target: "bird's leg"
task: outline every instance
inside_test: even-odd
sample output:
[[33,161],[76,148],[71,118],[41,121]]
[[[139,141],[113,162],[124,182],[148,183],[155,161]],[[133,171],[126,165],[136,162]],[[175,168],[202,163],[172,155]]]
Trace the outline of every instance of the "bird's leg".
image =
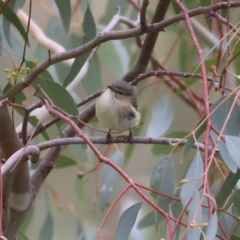
[[129,129],[129,136],[128,136],[130,144],[132,144],[132,139],[133,137],[131,129]]
[[112,142],[111,133],[110,135],[111,130],[110,128],[106,136],[105,143],[106,144],[110,145],[108,144]]

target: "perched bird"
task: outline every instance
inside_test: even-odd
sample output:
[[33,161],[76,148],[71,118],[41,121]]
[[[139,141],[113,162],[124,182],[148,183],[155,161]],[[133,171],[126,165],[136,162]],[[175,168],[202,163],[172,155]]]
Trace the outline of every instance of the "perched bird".
[[107,144],[111,139],[110,131],[120,131],[129,130],[129,139],[131,142],[132,135],[131,128],[139,124],[140,120],[140,114],[137,109],[137,100],[135,91],[132,85],[131,85],[125,81],[120,80],[110,85],[109,85],[107,90],[100,96],[96,102],[96,115],[98,119],[105,127],[110,128],[106,139]]

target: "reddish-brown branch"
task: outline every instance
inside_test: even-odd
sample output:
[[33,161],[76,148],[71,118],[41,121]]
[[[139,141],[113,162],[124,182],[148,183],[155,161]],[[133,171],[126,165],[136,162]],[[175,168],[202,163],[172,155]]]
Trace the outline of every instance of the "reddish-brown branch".
[[[201,68],[202,77],[203,93],[203,94],[205,113],[207,117],[206,122],[206,129],[204,135],[204,142],[205,146],[209,146],[209,141],[211,125],[210,113],[209,100],[208,86],[206,68],[204,60],[204,53],[198,41],[192,26],[192,24],[190,20],[190,17],[187,10],[183,4],[180,0],[175,0],[176,4],[179,6],[182,11],[184,15],[187,26],[191,37],[197,51]],[[207,179],[207,174],[205,174],[204,177],[204,190],[208,196],[209,194],[210,196],[210,192],[209,185]],[[208,164],[208,162],[209,152],[207,148],[205,148],[204,153],[204,169],[206,169]],[[213,207],[211,202],[208,198],[209,208],[209,213],[211,216],[213,208]]]

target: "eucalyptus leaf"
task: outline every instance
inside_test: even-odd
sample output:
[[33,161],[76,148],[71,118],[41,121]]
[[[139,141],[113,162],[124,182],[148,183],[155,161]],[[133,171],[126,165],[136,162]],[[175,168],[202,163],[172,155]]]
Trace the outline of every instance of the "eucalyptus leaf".
[[240,167],[240,147],[239,149],[240,143],[240,138],[235,136],[229,136],[225,135],[226,146],[228,150],[228,151],[231,156],[233,160],[236,164],[238,167],[239,169]]
[[60,155],[57,160],[55,164],[55,168],[62,168],[72,166],[77,164],[75,160],[66,156]]
[[115,234],[115,240],[127,240],[134,225],[137,217],[137,215],[142,205],[142,202],[140,202],[133,205],[124,211],[124,212],[121,216],[120,220],[119,220],[117,228]]
[[[150,188],[155,190],[161,193],[169,196],[173,196],[174,192],[174,167],[173,163],[172,156],[168,156],[160,160],[160,161],[154,168],[151,175],[150,182]],[[151,195],[155,203],[163,210],[167,212],[169,211],[169,206],[172,200],[170,197],[166,197],[158,194],[152,193],[151,194]],[[157,223],[163,219],[162,215],[156,212],[156,221]]]
[[39,238],[37,239],[41,240],[46,239],[51,240],[53,239],[54,229],[54,225],[52,216],[50,212],[48,212],[48,213],[41,228],[39,236]]
[[152,110],[151,117],[150,121],[148,125],[147,134],[145,134],[149,137],[158,137],[163,135],[169,128],[172,122],[174,114],[172,107],[167,97],[162,97],[153,105]]
[[[116,182],[119,175],[119,173],[114,169],[110,166],[105,164],[102,169],[101,177],[100,194],[100,200],[101,208],[102,210],[106,208],[107,207],[109,203],[109,199],[112,192],[113,192],[114,186]],[[123,166],[124,160],[124,155],[122,152],[118,151],[111,156],[110,157],[111,161],[121,168]]]
[[[29,42],[26,31],[18,17],[14,11],[8,6],[6,6],[2,14],[12,25],[14,25],[22,37],[24,41],[26,41],[29,45]],[[0,1],[0,8],[2,8],[5,3],[2,1]]]
[[71,18],[71,4],[70,0],[55,0],[55,2],[58,8],[63,25],[66,32],[67,33],[69,29]]
[[[93,39],[96,35],[96,28],[93,16],[89,7],[88,5],[84,16],[83,27],[84,35],[82,44],[84,44],[88,42]],[[83,66],[91,52],[89,51],[78,57],[76,57],[74,62],[70,70],[63,83],[63,86],[67,86],[72,82],[79,72],[80,70]]]
[[202,186],[203,178],[203,173],[204,173],[203,169],[203,165],[202,158],[198,150],[189,168],[185,177],[185,182],[182,187],[181,189],[180,196],[183,206],[186,206],[193,197],[195,193],[195,190]]
[[78,111],[76,106],[71,95],[70,94],[66,89],[59,84],[45,79],[41,79],[37,78],[32,84],[36,91],[37,90],[39,86],[44,90],[44,94],[41,90],[38,94],[43,98],[48,100],[50,99],[54,105],[63,111],[73,116],[77,116],[78,115]]

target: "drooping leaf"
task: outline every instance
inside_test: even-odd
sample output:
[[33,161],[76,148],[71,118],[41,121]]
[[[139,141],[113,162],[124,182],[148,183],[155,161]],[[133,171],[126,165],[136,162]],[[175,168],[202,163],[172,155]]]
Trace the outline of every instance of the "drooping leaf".
[[193,196],[195,192],[195,190],[199,188],[202,184],[203,179],[202,175],[204,171],[203,170],[203,164],[201,156],[198,150],[189,168],[185,177],[186,183],[184,183],[181,189],[180,196],[180,197],[184,207],[185,206]]
[[211,217],[208,222],[208,224],[204,232],[205,234],[206,239],[215,239],[216,234],[217,232],[218,226],[218,222],[217,211],[215,211]]
[[[188,224],[192,224],[193,222],[197,225],[192,227],[187,231],[186,238],[187,240],[192,238],[195,239],[200,239],[201,233],[199,230],[198,225],[201,225],[203,222],[202,211],[202,207],[198,205],[200,204],[201,206],[200,197],[200,193],[198,190],[201,185],[202,187],[204,169],[203,168],[203,164],[201,156],[199,152],[198,150],[189,168],[185,177],[185,182],[182,187],[181,189],[180,196],[183,207],[187,206],[187,219]],[[197,208],[197,213],[196,211]]]
[[[170,141],[168,145],[158,144],[154,144],[151,149],[152,154],[155,155],[163,154],[166,155],[170,154],[173,151],[174,153],[182,148],[171,144],[171,142]],[[188,133],[184,131],[175,131],[177,132],[172,132],[166,135],[166,138],[183,138],[188,135]],[[173,150],[174,149],[174,151]]]
[[174,113],[171,105],[167,97],[163,97],[157,101],[152,108],[152,112],[150,121],[148,126],[147,133],[146,135],[149,137],[157,137],[161,136],[167,131],[171,124],[173,119]]
[[[39,123],[39,119],[38,118],[34,116],[30,116],[28,120],[29,123],[34,127],[41,127],[44,125],[41,123]],[[48,134],[47,130],[45,130],[41,132],[41,134],[44,139],[48,141],[49,139],[50,141],[50,136]]]
[[[240,123],[239,125],[240,119],[240,108],[235,102],[235,104],[232,109],[232,105],[234,104],[234,97],[232,96],[226,96],[221,98],[215,103],[211,106],[211,114],[212,112],[211,119],[212,123],[216,130],[221,131],[227,117],[229,117],[228,121],[225,128],[223,132],[224,135],[238,136],[240,132]],[[231,113],[230,118],[228,115],[230,114],[230,110],[232,110]]]
[[39,94],[43,99],[50,99],[54,105],[63,111],[71,115],[76,116],[77,116],[78,112],[77,108],[69,92],[63,87],[59,84],[52,81],[36,78],[32,84],[35,90],[37,90],[39,85],[42,89],[43,89],[45,93],[44,93],[40,91]]
[[237,209],[238,214],[240,214],[240,205],[239,207],[240,199],[240,189],[238,189],[234,192],[233,197],[233,203],[235,207],[236,211]]
[[[5,37],[10,47],[11,46],[13,48],[11,41],[11,36],[10,27],[11,25],[9,21],[5,18],[3,18],[3,28]],[[21,0],[15,1],[17,0],[11,0],[8,5],[12,10],[16,12],[17,9],[21,7],[22,7],[25,2],[25,0]]]
[[[4,13],[2,13],[5,18],[13,25],[14,25],[22,37],[25,42],[26,40],[28,44],[29,43],[26,31],[16,14],[9,6],[6,6],[6,7],[3,12]],[[0,7],[1,9],[4,4],[4,2],[2,1],[0,1]]]
[[77,164],[75,160],[66,156],[60,155],[57,160],[55,164],[55,168],[62,168],[72,166]]
[[71,18],[71,4],[70,0],[55,0],[55,2],[59,11],[60,15],[64,28],[66,32],[67,33],[69,29]]
[[235,136],[229,136],[225,135],[226,146],[233,160],[236,164],[238,167],[239,169],[240,167],[240,147],[239,149],[240,143],[240,138]]
[[[229,151],[227,145],[226,147],[226,142],[221,138],[218,143],[218,148],[222,158],[226,164],[229,169],[234,173],[236,173],[238,167],[234,160],[233,159]],[[216,133],[215,132],[211,132],[211,137],[214,142],[216,142],[216,140],[218,137]]]
[[[220,225],[221,223],[222,228],[218,228],[217,233],[219,236],[223,237],[227,237],[227,239],[229,239],[231,234],[232,224],[232,223],[227,221],[226,216],[226,214],[225,214],[220,211],[218,213],[218,220]],[[222,231],[223,229],[224,231],[224,232]],[[231,224],[231,226],[229,225]],[[230,226],[230,229],[229,227]]]
[[[150,182],[150,188],[155,190],[161,193],[169,196],[173,196],[174,192],[174,168],[173,161],[171,156],[168,156],[164,158],[155,166],[151,175]],[[168,212],[169,210],[169,206],[172,200],[170,197],[167,197],[153,193],[151,193],[151,195],[155,203],[162,209]],[[163,215],[156,213],[156,221],[157,223],[163,219]]]
[[[240,108],[236,103],[233,107],[234,101],[234,97],[232,96],[226,96],[221,98],[211,106],[211,121],[214,128],[216,131],[221,132],[226,120],[228,120],[225,129],[223,129],[223,135],[239,136],[240,130]],[[236,162],[232,159],[232,156],[228,150],[228,149],[225,142],[224,142],[222,138],[221,138],[218,144],[218,148],[224,161],[231,171],[236,172],[237,170],[237,166]],[[214,143],[215,143],[218,137],[215,131],[211,131],[211,136]]]
[[155,224],[155,213],[156,212],[152,211],[151,212],[144,216],[138,223],[137,227],[138,229],[142,229],[153,225]]
[[[204,17],[208,27],[210,30],[211,32],[212,28],[212,17],[208,14],[204,14]],[[203,7],[210,6],[211,4],[211,0],[200,0],[201,6]]]
[[195,139],[197,140],[202,134],[205,131],[206,127],[206,123],[205,119],[206,117],[204,114],[198,123],[195,129],[196,129],[194,133],[193,132],[194,136],[192,135],[188,138],[187,142],[184,147],[183,150],[182,154],[182,158],[185,159],[187,155],[192,148],[193,144],[195,143]]
[[98,55],[94,57],[94,58],[89,66],[88,71],[84,78],[82,80],[82,84],[87,94],[92,94],[92,93],[101,89],[102,89],[101,82],[101,65],[98,58]]
[[[100,200],[101,208],[102,210],[106,208],[107,207],[109,203],[109,199],[112,192],[115,184],[119,175],[116,171],[116,170],[112,168],[112,167],[105,164],[102,169],[101,177],[100,194]],[[117,166],[122,167],[124,162],[124,155],[122,152],[118,151],[111,156],[110,157],[111,161],[114,162]]]
[[201,234],[199,227],[203,222],[202,209],[199,205],[200,203],[200,195],[198,191],[198,189],[194,189],[191,201],[187,208],[187,220],[188,226],[193,223],[197,226],[194,226],[194,225],[188,229],[186,235],[185,239],[188,240],[197,239],[195,240],[200,240]]
[[[166,239],[169,239],[171,235],[171,239],[174,240],[178,239],[177,238],[176,233],[176,231],[172,237],[172,233],[173,232],[169,231],[169,229],[167,225],[166,223]],[[170,220],[171,228],[172,229],[174,229],[176,224],[176,222],[172,220]],[[170,207],[169,212],[169,216],[172,218],[174,218],[173,213]]]
[[239,168],[238,171],[236,173],[230,172],[227,177],[223,184],[223,185],[216,199],[217,206],[220,208],[224,206],[226,201],[228,198],[231,192],[236,185],[239,179],[240,172]]
[[142,205],[142,202],[140,202],[133,205],[124,211],[124,212],[121,216],[120,220],[119,220],[117,228],[115,234],[115,240],[127,240],[134,225],[137,217],[138,212],[140,209]]
[[23,233],[19,231],[17,234],[17,239],[20,240],[29,240],[29,238],[27,238],[27,236],[23,234]]
[[124,71],[122,62],[118,53],[118,50],[116,49],[116,45],[109,41],[102,45],[101,46],[98,51],[97,55],[99,59],[99,63],[100,61],[102,63],[101,67],[102,73],[102,78],[108,80],[108,83],[112,83],[113,81],[121,79],[121,78],[123,75]]
[[[84,17],[83,25],[83,29],[84,35],[82,44],[84,44],[88,42],[93,39],[96,35],[96,28],[93,16],[89,7],[88,5]],[[69,73],[65,79],[63,83],[63,87],[64,85],[65,87],[69,85],[77,75],[82,68],[87,59],[91,52],[90,51],[76,58],[71,68]]]
[[47,213],[49,214],[47,214],[43,224],[40,231],[39,238],[37,239],[41,240],[46,239],[50,240],[53,239],[53,227],[54,227],[52,216],[50,212]]

